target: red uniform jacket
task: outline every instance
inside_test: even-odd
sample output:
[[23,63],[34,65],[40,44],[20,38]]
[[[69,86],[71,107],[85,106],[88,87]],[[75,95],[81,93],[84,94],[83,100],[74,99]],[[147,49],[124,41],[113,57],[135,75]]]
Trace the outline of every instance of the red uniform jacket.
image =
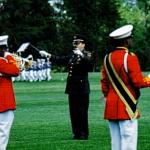
[[[139,88],[150,87],[150,78],[147,78],[143,77],[138,60],[137,56],[135,54],[131,53],[129,53],[127,58],[127,62],[128,74],[125,70],[124,65],[124,56],[126,52],[126,49],[121,48],[123,49],[118,49],[112,52],[111,59],[112,62],[116,71],[119,76],[123,81],[129,90],[133,95],[135,98],[136,96],[136,92],[135,88]],[[120,120],[125,119],[130,119],[130,118],[126,110],[126,106],[125,105],[117,94],[115,90],[110,82],[105,69],[103,66],[102,71],[102,76],[101,83],[102,91],[106,99],[105,113],[104,115],[105,119],[116,119]]]
[[16,76],[19,75],[19,68],[16,63],[16,61],[11,55],[7,55],[9,56],[6,56],[6,58],[0,57],[0,112],[3,112],[8,110],[12,110],[16,109],[15,98],[14,93],[13,86],[11,78],[12,76]]

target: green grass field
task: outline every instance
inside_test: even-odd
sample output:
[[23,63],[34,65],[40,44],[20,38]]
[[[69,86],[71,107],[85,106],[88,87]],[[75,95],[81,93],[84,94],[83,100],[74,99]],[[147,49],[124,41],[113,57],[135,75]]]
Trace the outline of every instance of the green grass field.
[[[89,77],[90,81],[91,89],[90,99],[89,114],[89,123],[90,135],[88,141],[80,141],[72,140],[70,121],[67,96],[64,92],[66,75],[65,73],[53,73],[52,75],[53,79],[47,83],[46,81],[42,82],[31,83],[25,82],[15,82],[14,85],[17,103],[17,109],[15,112],[15,117],[13,125],[11,132],[8,146],[8,150],[110,150],[110,142],[109,131],[107,121],[103,119],[104,102],[100,100],[102,94],[99,83],[100,77],[99,73],[91,73]],[[142,94],[139,100],[139,107],[143,116],[139,120],[139,133],[138,150],[150,150],[150,113],[149,109],[150,105],[150,88],[140,90]]]

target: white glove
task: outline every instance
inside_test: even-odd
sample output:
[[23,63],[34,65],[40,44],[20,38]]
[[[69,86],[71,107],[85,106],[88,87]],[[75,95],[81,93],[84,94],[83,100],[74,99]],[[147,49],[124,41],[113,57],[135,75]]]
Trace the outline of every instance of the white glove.
[[78,49],[73,51],[75,52],[74,53],[78,55],[83,56],[83,53]]
[[43,57],[51,57],[51,54],[47,53],[49,52],[43,51],[39,51],[40,55]]
[[28,64],[29,60],[26,58],[21,59],[24,61],[22,62],[27,62]]
[[9,55],[13,56],[12,55],[12,54],[8,52],[5,52],[4,54],[4,58],[5,58]]

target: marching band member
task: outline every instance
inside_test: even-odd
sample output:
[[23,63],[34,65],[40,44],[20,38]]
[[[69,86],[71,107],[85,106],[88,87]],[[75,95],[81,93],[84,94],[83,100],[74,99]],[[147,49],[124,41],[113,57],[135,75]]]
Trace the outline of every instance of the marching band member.
[[52,79],[51,74],[51,61],[50,63],[49,58],[47,58],[46,63],[46,80],[49,81]]
[[13,84],[11,78],[11,77],[16,76],[18,76],[20,72],[19,64],[17,64],[17,62],[12,55],[8,52],[7,51],[7,45],[8,35],[4,35],[6,36],[0,36],[0,150],[6,150],[7,145],[8,143],[10,130],[13,122],[14,116],[14,111],[16,108],[15,97],[13,88]]
[[102,71],[102,76],[101,83],[102,91],[104,95],[104,99],[106,100],[106,104],[105,109],[104,118],[108,120],[109,124],[111,139],[111,144],[112,150],[137,150],[138,128],[138,121],[137,119],[141,116],[137,108],[137,100],[140,95],[139,88],[150,87],[150,78],[143,76],[140,67],[139,62],[137,57],[134,53],[130,52],[128,48],[132,47],[132,35],[133,25],[126,25],[114,31],[109,35],[112,41],[114,49],[104,57],[104,65]]
[[46,66],[45,59],[41,59],[42,69],[41,67],[42,71],[41,69],[42,73],[42,81],[46,80]]
[[37,61],[33,61],[33,70],[34,82],[38,81],[38,77],[37,72],[38,68],[37,65]]
[[26,70],[24,69],[23,69],[20,74],[20,81],[26,81],[26,77],[25,74]]
[[38,81],[41,82],[42,80],[42,66],[41,59],[37,59],[37,69]]
[[78,140],[87,140],[89,135],[88,118],[89,99],[90,87],[88,77],[88,72],[93,70],[93,61],[90,52],[85,51],[85,45],[86,41],[84,37],[81,35],[75,35],[73,41],[73,45],[75,49],[65,56],[54,56],[44,51],[40,51],[41,56],[49,57],[51,62],[54,63],[60,64],[64,64],[68,66],[68,74],[66,88],[65,93],[68,94],[69,105],[70,113],[71,124],[72,126],[73,139]]

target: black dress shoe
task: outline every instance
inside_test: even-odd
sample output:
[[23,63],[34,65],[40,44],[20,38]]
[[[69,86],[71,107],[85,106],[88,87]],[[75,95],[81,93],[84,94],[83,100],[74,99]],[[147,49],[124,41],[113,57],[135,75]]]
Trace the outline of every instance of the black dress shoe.
[[80,140],[88,140],[88,137],[86,136],[80,136]]
[[76,140],[88,140],[88,137],[86,136],[73,136],[73,138],[71,139]]
[[79,140],[80,138],[80,136],[74,135],[72,139],[75,140]]

